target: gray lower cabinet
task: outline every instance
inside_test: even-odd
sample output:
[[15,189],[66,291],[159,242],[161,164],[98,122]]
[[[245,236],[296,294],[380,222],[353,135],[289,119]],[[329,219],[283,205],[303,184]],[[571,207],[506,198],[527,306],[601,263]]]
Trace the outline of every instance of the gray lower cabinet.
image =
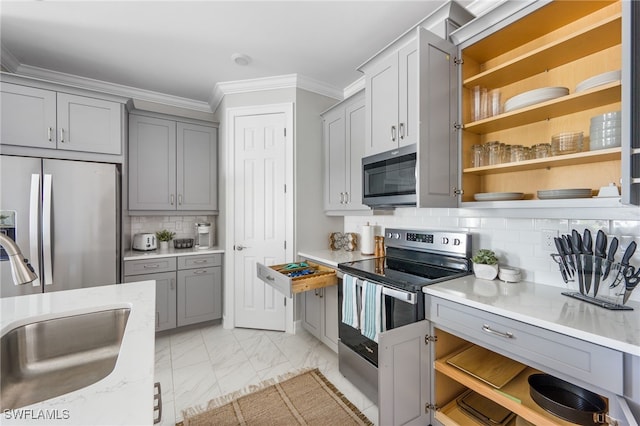
[[129,210],[174,211],[217,211],[217,130],[213,127],[142,115],[129,114]]
[[106,154],[120,155],[122,151],[122,105],[116,102],[96,98],[64,93],[38,88],[2,82],[0,86],[1,96],[2,126],[0,143],[7,145]]
[[[628,403],[637,399],[638,387],[632,373],[639,363],[637,359],[621,352],[562,334],[439,298],[426,296],[427,320],[381,333],[379,340],[379,423],[387,425],[441,424],[452,425],[468,425],[469,419],[459,408],[456,398],[470,389],[506,408],[533,424],[566,424],[557,417],[543,410],[530,398],[527,380],[530,374],[543,372],[599,394],[608,400],[607,416],[618,421],[618,425],[635,425]],[[489,357],[505,357],[523,364],[524,369],[496,392],[494,387],[450,364],[448,360],[475,345],[489,351]]]
[[301,294],[303,302],[303,311],[302,324],[305,329],[335,352],[338,350],[338,301],[337,286],[329,286],[327,287],[307,291]]
[[146,260],[135,260],[125,261],[125,283],[148,280],[156,280],[156,332],[191,324],[218,319],[222,318],[222,253],[212,255],[199,255],[159,258]]

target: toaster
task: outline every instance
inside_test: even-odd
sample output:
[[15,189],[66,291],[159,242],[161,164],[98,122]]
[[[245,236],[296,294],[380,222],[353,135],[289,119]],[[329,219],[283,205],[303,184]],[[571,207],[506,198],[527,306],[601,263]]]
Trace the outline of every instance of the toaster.
[[133,240],[132,246],[133,250],[145,251],[154,250],[157,248],[156,238],[155,234],[151,233],[139,233],[134,235]]

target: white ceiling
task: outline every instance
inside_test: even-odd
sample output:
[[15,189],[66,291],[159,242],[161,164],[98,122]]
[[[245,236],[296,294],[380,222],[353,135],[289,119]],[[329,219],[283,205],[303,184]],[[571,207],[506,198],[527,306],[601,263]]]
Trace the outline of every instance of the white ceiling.
[[[121,1],[3,1],[0,7],[0,38],[4,58],[12,56],[18,70],[35,67],[204,102],[209,102],[215,83],[291,74],[295,73],[320,81],[341,90],[361,76],[356,67],[443,4],[445,0],[415,1]],[[248,54],[253,59],[247,67],[237,66],[230,58],[236,52]],[[469,5],[472,0],[461,0],[460,5]]]

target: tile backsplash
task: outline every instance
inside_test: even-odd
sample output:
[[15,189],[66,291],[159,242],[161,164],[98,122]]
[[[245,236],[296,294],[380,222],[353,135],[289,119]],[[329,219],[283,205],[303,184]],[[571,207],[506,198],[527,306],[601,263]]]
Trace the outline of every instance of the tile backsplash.
[[[383,232],[384,228],[389,227],[443,230],[460,230],[472,233],[472,247],[474,252],[481,248],[488,248],[494,250],[500,259],[500,265],[519,267],[522,271],[524,280],[543,284],[559,286],[564,288],[573,284],[566,285],[561,278],[557,265],[549,254],[556,252],[555,247],[552,251],[542,245],[542,231],[554,231],[560,234],[569,234],[573,228],[581,232],[588,227],[594,235],[600,228],[610,237],[616,236],[621,241],[616,257],[618,262],[625,249],[631,241],[635,240],[640,246],[640,220],[565,219],[485,217],[474,217],[470,215],[458,215],[456,209],[397,209],[392,215],[374,216],[346,216],[344,223],[344,232],[354,232],[360,234],[362,226],[368,223],[379,226],[378,232]],[[640,267],[640,249],[630,263]],[[640,290],[632,294],[631,300],[640,300]]]
[[213,244],[217,245],[216,230],[216,225],[215,216],[131,216],[131,235],[138,233],[153,233],[165,229],[176,233],[175,238],[195,238],[195,223],[202,222],[207,222],[211,223],[213,235]]

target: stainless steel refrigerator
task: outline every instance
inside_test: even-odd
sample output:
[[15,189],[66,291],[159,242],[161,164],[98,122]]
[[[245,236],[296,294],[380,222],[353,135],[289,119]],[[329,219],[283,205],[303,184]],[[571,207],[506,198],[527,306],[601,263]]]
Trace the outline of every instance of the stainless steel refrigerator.
[[12,280],[11,269],[4,250],[0,250],[0,297],[4,297],[105,285],[117,283],[119,277],[120,237],[120,174],[116,165],[110,164],[0,155],[0,231],[13,238],[34,267],[39,278],[32,283],[16,286]]

